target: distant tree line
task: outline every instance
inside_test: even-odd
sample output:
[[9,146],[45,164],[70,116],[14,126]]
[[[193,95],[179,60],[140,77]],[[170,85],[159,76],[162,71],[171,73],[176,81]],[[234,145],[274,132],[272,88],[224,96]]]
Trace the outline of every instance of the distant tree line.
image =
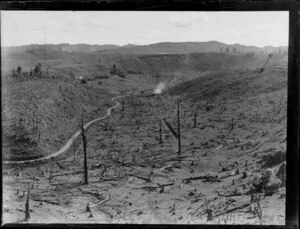
[[116,64],[113,64],[111,69],[110,70],[110,74],[112,75],[116,75],[122,78],[125,78],[126,74],[126,73],[118,68],[117,68]]
[[[240,53],[255,53],[253,52],[249,52],[241,51],[236,48],[231,48],[227,47],[226,49],[224,48],[220,48],[219,51],[221,52],[225,52],[229,53],[227,52]],[[273,53],[282,54],[286,54],[289,52],[286,50],[281,50],[279,49],[272,52]],[[264,54],[270,54],[270,52],[263,51],[259,51],[259,53]]]
[[33,69],[28,72],[24,71],[23,70],[21,66],[19,66],[15,69],[12,69],[11,76],[20,79],[26,79],[43,78],[57,78],[57,77],[54,73],[50,73],[49,75],[48,68],[49,68],[48,66],[46,71],[43,71],[41,62],[40,64],[39,62],[37,65],[35,65]]

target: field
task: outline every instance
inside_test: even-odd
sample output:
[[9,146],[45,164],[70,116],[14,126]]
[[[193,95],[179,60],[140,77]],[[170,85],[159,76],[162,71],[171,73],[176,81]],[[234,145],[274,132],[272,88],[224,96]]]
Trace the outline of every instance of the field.
[[[228,224],[270,224],[283,225],[285,221],[285,165],[287,86],[286,56],[282,54],[274,55],[268,64],[261,70],[268,55],[245,55],[242,59],[238,58],[241,54],[231,55],[220,54],[217,59],[213,54],[191,54],[189,64],[181,65],[186,56],[176,55],[121,56],[100,56],[102,68],[97,68],[98,59],[91,67],[86,65],[80,70],[79,65],[69,59],[52,66],[58,77],[53,79],[17,80],[7,76],[1,80],[5,83],[2,91],[3,121],[3,160],[22,160],[39,158],[58,150],[77,129],[83,113],[86,122],[104,115],[107,108],[115,105],[111,98],[121,96],[117,99],[120,104],[109,117],[88,129],[87,141],[89,184],[84,184],[83,153],[82,138],[78,138],[67,152],[60,156],[42,163],[4,165],[3,176],[3,218],[5,223],[129,223]],[[124,71],[135,71],[124,78],[108,73],[111,63],[116,63]],[[69,74],[80,75],[89,71],[86,85]],[[22,129],[17,132],[11,125],[23,116]],[[38,117],[42,120],[37,132],[31,117]],[[152,94],[160,81],[166,86],[158,94]],[[24,221],[28,196],[30,218]],[[180,149],[178,145],[178,118],[180,123]],[[95,77],[102,74],[110,74],[106,80]],[[226,61],[219,67],[222,59]],[[202,59],[201,66],[196,65]],[[37,115],[29,112],[35,110]],[[159,77],[152,77],[159,73]]]

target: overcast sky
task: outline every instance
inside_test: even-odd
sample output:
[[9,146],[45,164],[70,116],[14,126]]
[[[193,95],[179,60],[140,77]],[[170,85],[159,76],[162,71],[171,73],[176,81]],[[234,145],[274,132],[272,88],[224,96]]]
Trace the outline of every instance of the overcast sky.
[[129,44],[148,44],[168,41],[173,42],[196,41],[204,41],[215,40],[229,44],[239,43],[246,45],[252,45],[261,47],[269,45],[275,46],[288,45],[288,12],[177,12],[141,12],[133,11],[129,12],[111,11],[80,11],[75,12],[69,11],[1,11],[1,38],[2,46],[11,46],[33,44],[44,44],[44,26],[45,32],[46,43],[58,44],[59,43],[67,43],[74,44],[78,43],[97,44],[116,44],[120,45]]

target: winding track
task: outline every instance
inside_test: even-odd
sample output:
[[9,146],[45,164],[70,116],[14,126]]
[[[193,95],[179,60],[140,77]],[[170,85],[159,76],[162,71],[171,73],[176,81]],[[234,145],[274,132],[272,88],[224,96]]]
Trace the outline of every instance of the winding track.
[[[61,149],[47,156],[35,159],[30,160],[16,161],[3,161],[3,164],[6,165],[17,165],[33,163],[38,162],[43,162],[49,160],[58,156],[64,153],[68,150],[69,150],[73,143],[80,134],[80,130],[77,130]],[[84,129],[86,129],[96,122],[100,121],[107,118],[107,117],[111,115],[111,111],[119,106],[121,104],[115,99],[117,99],[125,96],[118,96],[111,99],[117,104],[107,109],[106,113],[107,114],[103,116],[93,120],[89,122],[84,125]]]

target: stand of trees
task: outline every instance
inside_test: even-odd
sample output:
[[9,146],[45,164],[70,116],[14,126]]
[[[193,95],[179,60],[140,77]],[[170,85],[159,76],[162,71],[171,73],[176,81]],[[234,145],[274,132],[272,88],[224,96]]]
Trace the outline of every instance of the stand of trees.
[[11,76],[19,79],[26,79],[43,78],[57,78],[57,76],[55,74],[51,73],[48,72],[49,66],[48,66],[46,71],[43,71],[43,68],[41,62],[34,66],[34,67],[31,71],[27,72],[23,71],[22,67],[20,66],[19,65],[16,69],[12,69]]
[[112,75],[116,75],[122,78],[125,78],[126,74],[125,72],[117,68],[116,64],[113,64],[112,68],[110,70],[110,74]]

